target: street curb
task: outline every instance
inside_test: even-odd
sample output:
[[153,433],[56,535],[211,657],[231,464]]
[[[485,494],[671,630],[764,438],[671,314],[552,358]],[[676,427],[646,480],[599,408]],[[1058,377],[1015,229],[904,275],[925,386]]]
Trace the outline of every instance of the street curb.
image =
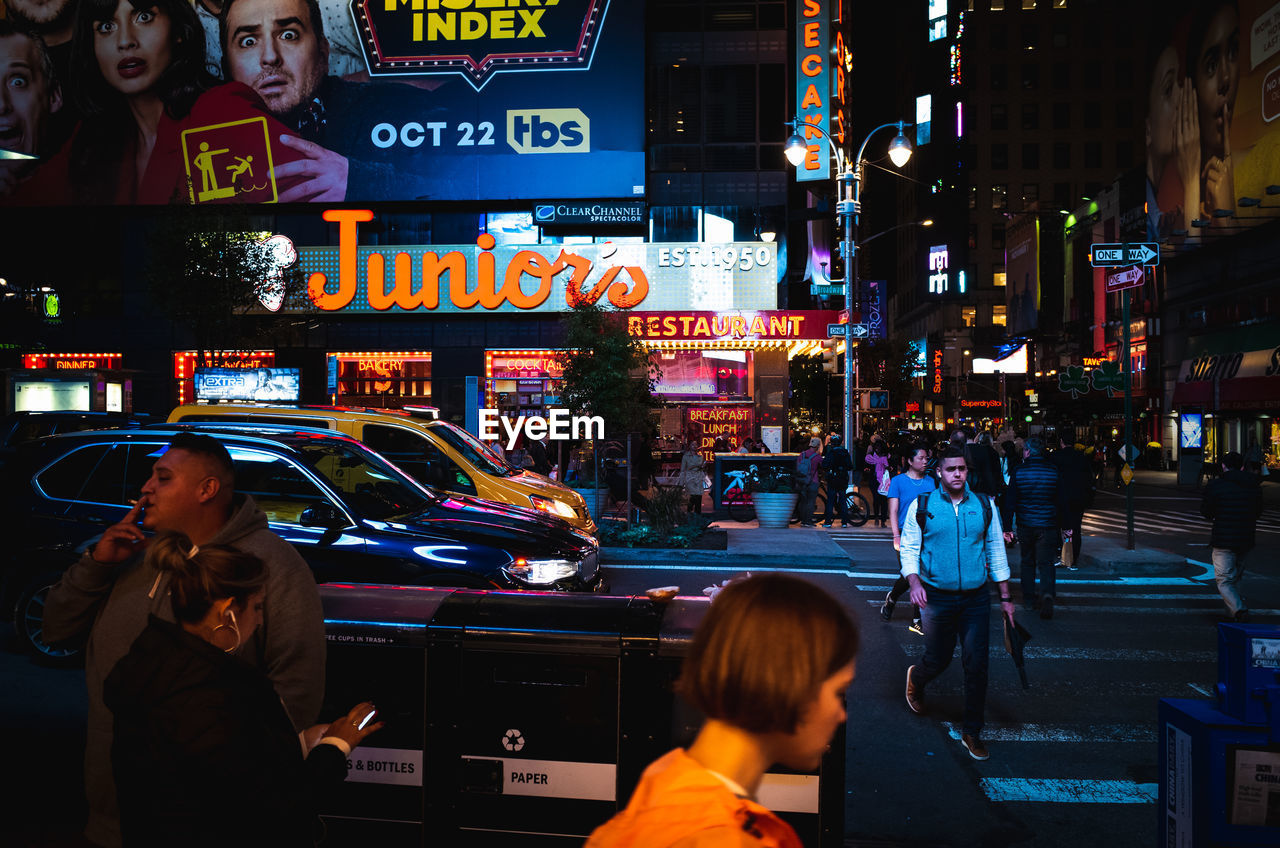
[[719,551],[676,549],[656,549],[605,547],[600,549],[600,560],[603,567],[622,565],[668,565],[734,567],[749,571],[752,566],[778,568],[790,565],[812,568],[847,569],[852,565],[852,558],[847,555],[802,555],[793,559],[774,553],[750,553],[731,549]]
[[1147,549],[1130,551],[1125,549],[1119,551],[1096,554],[1082,552],[1080,560],[1080,571],[1091,571],[1114,576],[1152,576],[1175,575],[1187,568],[1187,558],[1168,551]]

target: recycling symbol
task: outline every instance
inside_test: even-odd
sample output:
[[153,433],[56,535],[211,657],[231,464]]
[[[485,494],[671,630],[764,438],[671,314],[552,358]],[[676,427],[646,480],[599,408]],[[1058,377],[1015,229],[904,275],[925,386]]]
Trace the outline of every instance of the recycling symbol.
[[516,729],[508,729],[504,735],[502,741],[503,747],[509,751],[521,751],[525,745],[525,740],[520,731]]

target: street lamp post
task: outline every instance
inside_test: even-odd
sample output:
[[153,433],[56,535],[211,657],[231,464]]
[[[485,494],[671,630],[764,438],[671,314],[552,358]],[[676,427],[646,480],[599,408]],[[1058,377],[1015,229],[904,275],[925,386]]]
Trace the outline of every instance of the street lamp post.
[[[795,130],[787,140],[784,152],[793,166],[799,166],[807,153],[807,141],[798,131],[803,126],[816,132],[827,141],[836,158],[839,195],[836,212],[844,224],[844,236],[841,246],[841,255],[844,261],[845,303],[852,324],[855,311],[860,321],[862,308],[856,264],[857,230],[860,214],[861,170],[867,145],[876,132],[893,127],[898,131],[888,149],[889,156],[896,167],[903,167],[910,157],[913,148],[903,132],[910,125],[901,121],[881,125],[872,130],[863,141],[856,156],[851,162],[820,125],[797,118],[787,124]],[[855,366],[852,337],[846,334],[845,387],[844,434],[846,445],[851,444],[860,428],[859,373]]]

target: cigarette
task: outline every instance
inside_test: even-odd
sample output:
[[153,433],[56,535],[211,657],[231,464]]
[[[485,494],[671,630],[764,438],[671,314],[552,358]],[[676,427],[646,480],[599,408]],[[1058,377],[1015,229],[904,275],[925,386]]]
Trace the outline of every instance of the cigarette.
[[138,499],[129,499],[128,502],[131,505],[136,505],[140,502],[139,501]]

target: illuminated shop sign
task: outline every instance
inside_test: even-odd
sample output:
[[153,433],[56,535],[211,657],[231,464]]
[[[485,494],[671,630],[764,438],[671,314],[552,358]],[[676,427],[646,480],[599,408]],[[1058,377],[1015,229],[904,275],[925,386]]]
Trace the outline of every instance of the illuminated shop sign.
[[934,350],[932,361],[932,375],[933,393],[936,395],[941,395],[943,391],[943,362],[944,358],[942,349]]
[[[802,182],[828,179],[830,175],[829,145],[823,134],[829,126],[831,85],[828,63],[830,56],[830,0],[796,0],[796,65],[795,69],[797,114],[801,123],[796,129],[807,141],[805,158],[796,168],[796,180]],[[803,124],[820,127],[821,131],[808,127]]]
[[713,406],[689,406],[684,408],[686,426],[685,430],[696,443],[704,460],[712,461],[716,439],[721,437],[728,445],[730,450],[736,449],[744,439],[752,434],[754,422],[754,408],[749,405],[717,405]]
[[116,353],[39,353],[37,354],[24,354],[22,359],[23,369],[43,369],[66,370],[93,369],[119,369],[122,361],[122,354]]
[[488,352],[486,356],[486,379],[503,379],[526,380],[562,379],[564,368],[564,358],[568,354],[543,351]]
[[835,313],[828,311],[762,311],[756,312],[714,313],[694,312],[665,312],[633,314],[628,317],[628,330],[631,335],[646,340],[688,340],[747,341],[810,339],[826,340],[826,324],[833,321]]
[[928,37],[929,43],[947,38],[947,0],[928,0]]
[[967,288],[965,274],[963,270],[956,271],[953,288],[953,280],[949,267],[949,250],[947,245],[936,245],[929,248],[928,261],[928,292],[932,294],[941,295],[953,293],[958,294],[964,294]]
[[358,225],[374,219],[371,210],[328,210],[323,219],[338,224],[338,247],[299,247],[298,269],[308,281],[307,291],[285,301],[280,312],[336,311],[361,313],[444,312],[559,312],[581,301],[614,308],[726,310],[775,308],[777,299],[777,245],[759,242],[649,244],[521,245],[499,245],[490,233],[481,234],[474,244],[366,248],[358,244]]
[[997,400],[961,400],[959,405],[963,408],[1001,408],[1003,405],[1001,401]]
[[919,413],[921,409],[921,404],[918,402],[907,402],[903,410],[907,413]]

